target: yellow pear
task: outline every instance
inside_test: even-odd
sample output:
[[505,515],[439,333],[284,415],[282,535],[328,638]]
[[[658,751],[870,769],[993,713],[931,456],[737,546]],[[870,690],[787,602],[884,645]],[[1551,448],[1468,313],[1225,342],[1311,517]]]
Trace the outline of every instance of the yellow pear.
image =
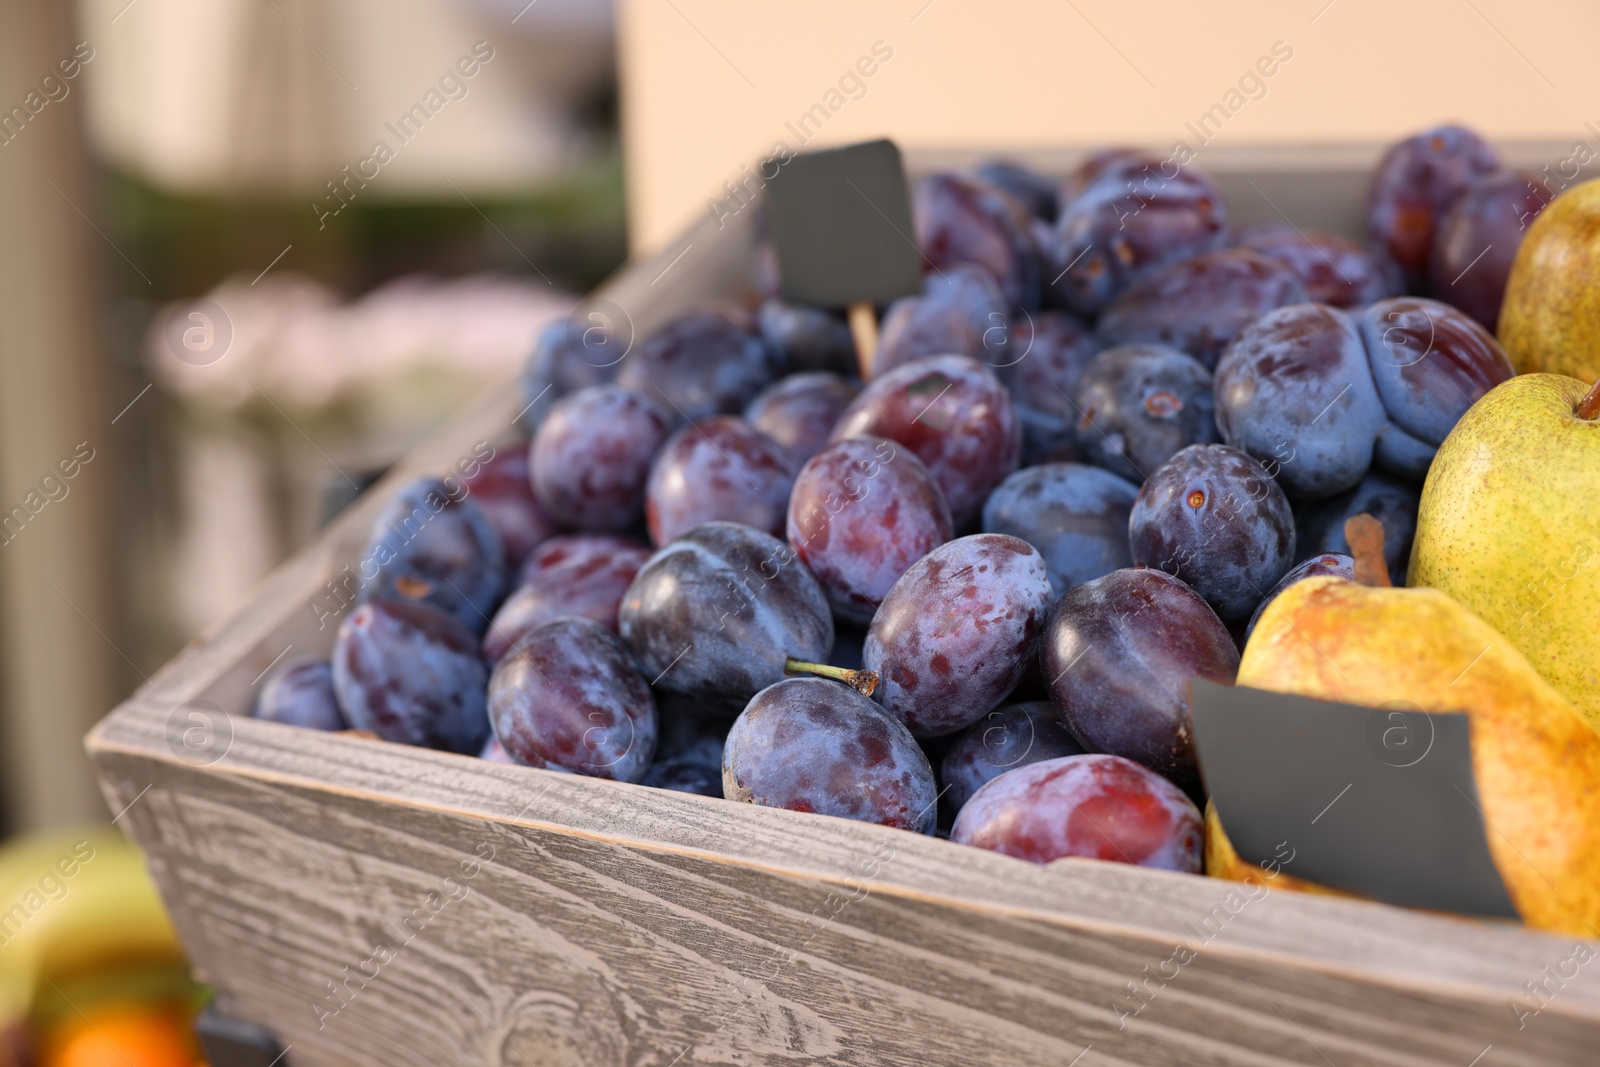
[[1239,685],[1355,704],[1471,715],[1473,765],[1492,858],[1521,916],[1532,927],[1600,938],[1600,736],[1500,633],[1440,590],[1425,588],[1388,588],[1381,555],[1381,527],[1367,515],[1347,523],[1347,537],[1357,558],[1357,581],[1328,577],[1308,578],[1285,589],[1264,610],[1243,654],[1237,680]]
[[72,831],[49,831],[35,837],[14,839],[0,850],[0,1035],[27,1012],[37,990],[46,988],[45,982],[137,963],[147,973],[188,974],[183,950],[147,869],[144,854],[113,826],[91,826]]
[[1518,373],[1547,372],[1569,375],[1591,382],[1600,377],[1600,180],[1591,180],[1563,192],[1543,209],[1528,228],[1509,273],[1498,328],[1498,337]]
[[1579,380],[1551,373],[1514,376],[1478,400],[1463,416],[1444,441],[1428,472],[1419,510],[1408,584],[1441,589],[1501,632],[1556,689],[1600,727],[1600,481],[1600,385],[1591,390]]

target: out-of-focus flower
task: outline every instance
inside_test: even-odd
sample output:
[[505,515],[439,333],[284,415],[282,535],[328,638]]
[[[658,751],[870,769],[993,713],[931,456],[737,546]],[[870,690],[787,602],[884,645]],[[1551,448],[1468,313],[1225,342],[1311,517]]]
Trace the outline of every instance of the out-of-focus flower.
[[[542,284],[489,275],[447,280],[416,276],[396,280],[347,305],[322,284],[284,272],[251,284],[241,278],[227,280],[201,300],[171,304],[155,316],[147,337],[146,354],[155,377],[168,389],[205,406],[231,411],[258,400],[257,389],[276,404],[303,411],[328,407],[420,373],[444,373],[481,384],[510,378],[525,360],[540,329],[571,312],[576,298]],[[212,332],[226,348],[200,361],[177,350],[191,321]]]

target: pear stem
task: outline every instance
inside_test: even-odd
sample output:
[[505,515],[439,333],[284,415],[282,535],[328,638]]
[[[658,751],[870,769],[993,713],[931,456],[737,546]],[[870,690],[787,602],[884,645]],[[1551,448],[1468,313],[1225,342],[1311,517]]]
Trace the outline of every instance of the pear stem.
[[1579,400],[1576,410],[1578,418],[1590,421],[1600,420],[1600,381],[1597,381],[1593,387]]
[[1381,521],[1366,512],[1348,518],[1343,529],[1354,560],[1354,577],[1357,582],[1370,587],[1387,588],[1392,586],[1384,553],[1384,531]]
[[832,679],[845,683],[864,695],[871,696],[879,685],[879,677],[876,672],[869,670],[854,670],[841,667],[798,660],[788,656],[785,663],[785,674],[809,674]]

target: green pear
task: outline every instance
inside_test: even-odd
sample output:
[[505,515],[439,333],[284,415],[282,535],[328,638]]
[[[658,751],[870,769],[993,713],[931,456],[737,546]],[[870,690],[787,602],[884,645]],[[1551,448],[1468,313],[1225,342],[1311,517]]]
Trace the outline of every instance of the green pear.
[[1518,249],[1507,282],[1497,333],[1500,341],[1518,373],[1550,372],[1571,375],[1590,382],[1600,376],[1600,182],[1599,178],[1575,186],[1554,199],[1535,217]]
[[1440,589],[1502,633],[1567,700],[1600,729],[1600,387],[1555,374],[1526,374],[1509,379],[1478,400],[1463,416],[1440,447],[1426,478],[1419,511],[1407,584]]

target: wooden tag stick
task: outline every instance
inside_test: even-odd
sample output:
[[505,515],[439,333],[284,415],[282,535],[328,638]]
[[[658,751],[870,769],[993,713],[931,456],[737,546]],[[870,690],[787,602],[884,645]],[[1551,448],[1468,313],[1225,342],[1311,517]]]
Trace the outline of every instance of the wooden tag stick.
[[870,302],[858,302],[848,305],[848,320],[856,351],[859,373],[863,381],[870,381],[874,376],[874,367],[878,341],[878,325],[875,306]]

